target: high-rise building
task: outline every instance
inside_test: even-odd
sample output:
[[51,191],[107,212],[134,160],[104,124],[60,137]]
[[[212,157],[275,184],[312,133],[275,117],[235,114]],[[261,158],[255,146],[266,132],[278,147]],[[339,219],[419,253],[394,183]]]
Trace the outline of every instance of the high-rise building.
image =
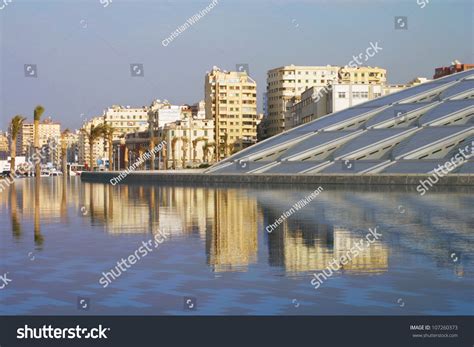
[[265,132],[267,136],[273,136],[285,130],[285,114],[288,110],[290,106],[298,101],[292,98],[300,96],[306,89],[313,87],[319,90],[325,87],[330,80],[332,82],[337,81],[338,75],[339,67],[335,66],[300,66],[290,65],[276,68],[268,71],[267,76],[267,105],[266,109],[268,115],[266,121],[267,128]]
[[[272,136],[292,127],[295,123],[287,113],[293,107],[302,100],[301,97],[303,92],[310,88],[313,88],[313,94],[325,89],[328,84],[340,83],[355,84],[385,84],[386,80],[386,70],[378,67],[368,67],[362,66],[358,67],[320,66],[297,66],[291,65],[277,68],[268,71],[267,82],[267,110],[268,114],[266,136]],[[286,125],[287,120],[291,123]]]
[[214,120],[215,128],[215,141],[217,145],[218,160],[225,158],[231,154],[249,146],[257,142],[257,111],[256,92],[257,84],[246,72],[222,71],[218,67],[213,67],[212,71],[206,74],[205,81],[205,98],[206,118]]
[[90,168],[93,161],[95,167],[99,160],[104,160],[107,156],[104,138],[101,136],[95,140],[93,147],[93,154],[92,163],[90,156],[90,146],[88,136],[85,134],[89,134],[92,126],[96,127],[104,123],[104,117],[100,116],[85,122],[82,127],[78,137],[78,158],[79,164],[84,165],[88,165]]
[[[52,121],[51,117],[49,117],[40,122],[38,130],[39,138],[39,145],[41,149],[44,146],[49,146],[51,143],[58,144],[60,143],[61,132],[61,128],[60,123]],[[22,128],[19,133],[17,139],[17,156],[31,156],[34,152],[33,153],[34,139],[34,123],[24,122]]]

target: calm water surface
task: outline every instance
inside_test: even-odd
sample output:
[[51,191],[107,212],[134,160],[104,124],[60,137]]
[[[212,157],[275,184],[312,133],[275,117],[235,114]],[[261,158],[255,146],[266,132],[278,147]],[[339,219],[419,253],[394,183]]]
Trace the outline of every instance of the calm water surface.
[[[295,213],[270,234],[264,230],[296,202],[319,187],[196,187],[133,185],[114,186],[82,183],[79,179],[43,178],[36,188],[33,179],[20,179],[7,190],[0,193],[0,276],[7,271],[12,282],[0,292],[0,315],[23,314],[44,315],[55,314],[238,315],[340,315],[353,314],[400,315],[423,314],[474,315],[474,196],[471,191],[451,192],[431,192],[422,197],[415,192],[334,190],[328,187],[308,205]],[[310,283],[313,273],[322,271],[333,258],[339,259],[375,226],[384,235],[316,289]],[[115,267],[117,262],[133,253],[146,241],[151,239],[159,228],[170,235],[157,249],[142,258],[105,289],[99,282],[102,273]],[[91,304],[88,311],[78,310],[77,298],[88,298]],[[184,310],[185,297],[196,298],[196,311]]]

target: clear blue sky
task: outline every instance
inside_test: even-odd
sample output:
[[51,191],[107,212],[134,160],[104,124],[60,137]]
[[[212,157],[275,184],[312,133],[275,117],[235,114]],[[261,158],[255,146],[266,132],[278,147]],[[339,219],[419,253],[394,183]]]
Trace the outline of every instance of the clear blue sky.
[[[154,98],[166,99],[175,104],[192,103],[204,98],[204,75],[214,65],[232,71],[237,63],[249,63],[251,76],[258,82],[258,110],[262,110],[262,94],[266,88],[266,71],[272,68],[293,63],[301,65],[345,65],[372,42],[377,42],[384,49],[368,61],[368,65],[387,68],[389,83],[404,83],[416,76],[432,77],[435,67],[447,65],[454,59],[474,63],[474,0],[432,0],[423,8],[414,0],[345,0],[220,0],[211,12],[165,47],[160,43],[191,16],[208,5],[212,0],[148,0],[136,1],[114,0],[105,8],[99,0],[66,0],[44,1],[13,0],[0,13],[0,129],[5,130],[12,115],[23,114],[31,120],[34,106],[41,103],[46,109],[45,115],[61,122],[63,127],[78,128],[85,118],[100,115],[105,107],[112,104],[139,106],[148,105]],[[394,16],[408,16],[408,30],[394,30]],[[144,78],[130,76],[130,63],[144,63]],[[24,64],[37,64],[38,78],[24,78]]]

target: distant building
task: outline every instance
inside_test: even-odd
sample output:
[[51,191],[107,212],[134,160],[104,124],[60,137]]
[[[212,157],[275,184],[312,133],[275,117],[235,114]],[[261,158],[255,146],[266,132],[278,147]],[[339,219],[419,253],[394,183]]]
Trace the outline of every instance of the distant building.
[[[287,126],[287,130],[329,114],[334,113],[385,95],[429,81],[427,78],[418,77],[406,84],[394,85],[384,85],[385,81],[376,84],[375,81],[368,83],[335,83],[323,89],[313,87],[307,90],[299,97],[294,97],[289,104],[290,106],[285,115],[285,123]],[[293,99],[295,103],[292,103]]]
[[376,67],[360,66],[358,67],[343,67],[339,70],[338,75],[338,82],[344,84],[386,84],[387,73],[385,69]]
[[[78,135],[78,160],[80,165],[86,165],[90,168],[91,167],[90,148],[89,140],[87,136],[84,132],[89,133],[93,125],[94,127],[98,126],[104,122],[104,118],[100,116],[85,122],[80,131]],[[105,143],[103,137],[99,137],[94,143],[93,150],[93,156],[92,161],[95,167],[99,160],[104,160],[107,156],[105,147]]]
[[266,132],[267,136],[272,136],[291,128],[299,121],[291,120],[292,110],[296,105],[303,100],[302,93],[311,88],[313,94],[318,93],[326,88],[327,85],[331,85],[336,83],[345,84],[358,84],[365,85],[376,84],[381,85],[385,84],[387,76],[384,68],[362,66],[358,67],[320,66],[297,66],[291,65],[277,68],[268,71],[267,78],[267,106],[268,118],[266,121],[267,127]]
[[[61,129],[60,123],[52,121],[51,116],[39,122],[39,144],[40,148],[46,147],[55,147],[60,145]],[[19,133],[17,139],[17,155],[22,156],[31,157],[34,152],[34,123],[24,122],[22,128]],[[44,162],[51,162],[55,165],[59,165],[59,159],[60,153],[55,152],[53,157],[49,158],[45,158]]]
[[214,147],[205,146],[214,143],[214,121],[211,119],[198,119],[188,118],[167,124],[159,130],[158,138],[166,140],[167,168],[182,168],[198,166],[203,163],[213,162],[215,155]]
[[103,116],[103,121],[117,130],[114,133],[114,139],[118,139],[122,135],[146,130],[148,127],[148,107],[131,108],[130,106],[125,106],[113,105],[105,110]]
[[432,79],[436,79],[449,75],[459,72],[465,71],[474,68],[474,64],[465,64],[458,62],[460,61],[455,60],[450,66],[444,67],[440,67],[435,69],[435,73]]
[[336,66],[300,66],[290,65],[277,68],[267,71],[267,105],[266,107],[268,116],[265,122],[267,127],[265,132],[268,137],[275,135],[285,130],[285,114],[289,109],[290,106],[299,101],[291,98],[299,97],[306,89],[313,87],[317,90],[324,88],[327,85],[328,81],[333,82],[337,81],[338,77],[338,72],[340,68]]
[[257,84],[246,72],[222,71],[218,68],[214,67],[211,72],[207,73],[205,79],[205,96],[206,118],[215,120],[215,141],[218,145],[219,160],[224,158],[230,155],[257,142],[257,101],[256,92]]
[[78,130],[74,131],[76,132],[70,132],[61,138],[66,141],[67,147],[66,155],[68,164],[69,163],[76,163],[78,162],[79,154],[79,140],[80,134]]
[[9,143],[8,134],[0,131],[0,160],[5,160],[6,158],[9,154]]

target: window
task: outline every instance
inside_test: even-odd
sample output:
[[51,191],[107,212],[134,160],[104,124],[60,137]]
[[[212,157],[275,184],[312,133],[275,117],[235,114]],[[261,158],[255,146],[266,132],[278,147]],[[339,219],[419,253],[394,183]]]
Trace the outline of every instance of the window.
[[368,92],[361,92],[361,98],[368,98]]
[[353,98],[360,98],[361,96],[360,97],[360,92],[353,92],[352,95]]
[[346,99],[346,93],[344,92],[338,92],[338,98],[344,99],[345,97]]

